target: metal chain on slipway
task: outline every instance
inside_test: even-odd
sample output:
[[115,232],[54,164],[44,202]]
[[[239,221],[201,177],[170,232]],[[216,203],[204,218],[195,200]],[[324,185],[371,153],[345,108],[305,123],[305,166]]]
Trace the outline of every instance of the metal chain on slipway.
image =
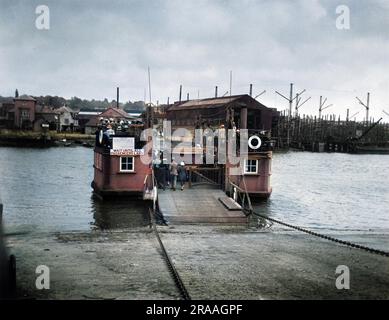
[[[315,232],[309,230],[301,227],[292,225],[281,221],[258,213],[254,211],[250,200],[249,202],[250,209],[242,208],[246,215],[254,214],[256,216],[267,220],[287,227],[299,231],[309,234],[313,236],[337,243],[350,247],[357,249],[363,250],[371,253],[376,254],[387,257],[389,257],[389,252],[384,251],[364,246],[347,241],[342,240]],[[247,189],[244,177],[243,178],[244,183],[246,196],[250,199]]]
[[191,298],[185,286],[180,277],[178,272],[173,263],[163,243],[160,236],[154,220],[152,216],[153,211],[150,207],[149,212],[151,226],[155,234],[161,248],[163,257],[167,265],[175,283],[180,293],[183,300],[191,300]]
[[292,225],[273,218],[268,217],[264,215],[258,213],[252,210],[249,210],[245,209],[244,211],[248,214],[253,214],[256,216],[284,226],[315,236],[323,239],[341,244],[347,246],[357,249],[363,250],[372,253],[387,257],[389,257],[389,252],[384,251],[367,247],[347,241],[342,240],[314,232],[301,227]]

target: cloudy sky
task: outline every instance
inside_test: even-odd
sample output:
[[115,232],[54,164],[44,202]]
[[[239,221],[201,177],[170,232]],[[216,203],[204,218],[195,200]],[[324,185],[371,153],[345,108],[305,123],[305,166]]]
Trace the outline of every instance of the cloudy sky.
[[[178,99],[179,84],[184,86],[184,94],[189,93],[192,98],[213,96],[215,84],[221,94],[229,90],[229,73],[233,71],[233,94],[248,93],[250,83],[254,84],[254,94],[267,89],[267,94],[260,97],[261,103],[284,110],[288,103],[274,93],[276,89],[288,96],[289,84],[294,82],[297,90],[307,89],[306,97],[313,97],[300,111],[309,114],[318,114],[319,95],[325,96],[334,106],[328,111],[345,116],[348,106],[353,114],[363,109],[356,100],[355,95],[365,99],[367,92],[371,92],[372,116],[389,120],[381,111],[389,107],[389,0],[274,0],[151,0],[147,1],[57,0],[0,0],[0,96],[13,95],[16,87],[22,93],[34,95],[54,95],[113,100],[116,94],[116,86],[121,86],[121,100],[143,100],[147,81],[147,66],[151,67],[152,102]],[[351,30],[336,29],[336,7],[343,4],[350,8]],[[47,5],[50,10],[50,30],[38,30],[35,26],[37,5]],[[361,120],[365,114],[362,110],[358,116]]]

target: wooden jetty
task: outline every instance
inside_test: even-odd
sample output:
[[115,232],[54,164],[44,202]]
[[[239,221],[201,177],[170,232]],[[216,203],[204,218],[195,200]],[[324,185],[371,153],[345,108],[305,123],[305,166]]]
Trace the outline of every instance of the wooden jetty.
[[179,190],[175,191],[170,190],[160,191],[158,197],[158,202],[159,208],[164,217],[169,223],[176,224],[190,224],[192,223],[238,225],[247,225],[248,219],[239,206],[230,198],[226,197],[226,194],[221,189],[197,188],[192,189],[186,189],[183,191]]

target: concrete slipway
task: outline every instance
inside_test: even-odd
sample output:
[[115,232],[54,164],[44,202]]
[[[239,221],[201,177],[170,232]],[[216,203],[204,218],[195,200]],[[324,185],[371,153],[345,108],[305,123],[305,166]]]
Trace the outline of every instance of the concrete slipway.
[[[389,299],[389,259],[384,257],[339,245],[286,229],[262,229],[217,225],[188,225],[176,224],[168,227],[158,226],[164,244],[193,299]],[[16,231],[7,237],[8,245],[17,258],[18,298],[59,299],[180,299],[179,294],[167,270],[154,234],[148,226],[105,231],[20,233]],[[335,285],[335,270],[338,265],[347,265],[351,272],[351,290],[338,290]],[[40,291],[35,288],[35,267],[43,264],[50,267],[50,289]],[[388,235],[369,235],[379,241],[389,243]]]

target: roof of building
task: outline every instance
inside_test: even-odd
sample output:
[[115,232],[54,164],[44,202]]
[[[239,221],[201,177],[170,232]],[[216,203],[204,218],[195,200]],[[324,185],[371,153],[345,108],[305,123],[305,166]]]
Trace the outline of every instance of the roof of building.
[[89,115],[94,115],[96,116],[100,114],[102,112],[100,111],[81,111],[77,114],[84,115],[82,114]]
[[18,97],[13,98],[15,99],[14,100],[30,101],[36,101],[36,99],[28,95],[22,95]]
[[61,113],[57,110],[59,109],[54,109],[50,107],[46,106],[38,105],[36,107],[36,113],[53,114],[59,114]]
[[76,112],[69,107],[67,106],[63,106],[57,109],[60,113],[74,113]]
[[101,112],[91,111],[81,111],[77,114],[80,116],[96,116],[101,114]]
[[87,122],[85,126],[91,127],[95,127],[99,125],[100,123],[100,118],[106,118],[111,119],[109,118],[118,119],[126,119],[130,120],[135,118],[131,116],[128,113],[121,109],[111,107],[109,108],[103,112],[92,118]]
[[42,119],[47,122],[58,122],[58,115],[55,113],[37,113],[36,116],[36,120],[38,120]]
[[224,107],[232,103],[237,104],[242,102],[242,107],[247,102],[251,100],[252,103],[254,103],[260,107],[266,107],[248,95],[246,94],[244,95],[238,95],[227,97],[212,98],[192,100],[186,101],[180,103],[176,103],[167,110],[170,111],[188,110],[193,109],[204,109]]
[[130,119],[131,117],[128,113],[121,109],[110,107],[99,115],[100,117],[107,118],[121,118]]
[[36,120],[42,120],[42,119],[46,122],[56,122],[58,121],[58,117],[60,114],[60,112],[58,110],[48,106],[37,105],[36,108]]
[[83,122],[83,124],[87,124],[90,120],[100,115],[101,112],[81,112],[77,114],[77,118],[78,120]]
[[128,113],[130,117],[134,117],[139,118],[142,114],[143,113],[138,113],[128,112]]

